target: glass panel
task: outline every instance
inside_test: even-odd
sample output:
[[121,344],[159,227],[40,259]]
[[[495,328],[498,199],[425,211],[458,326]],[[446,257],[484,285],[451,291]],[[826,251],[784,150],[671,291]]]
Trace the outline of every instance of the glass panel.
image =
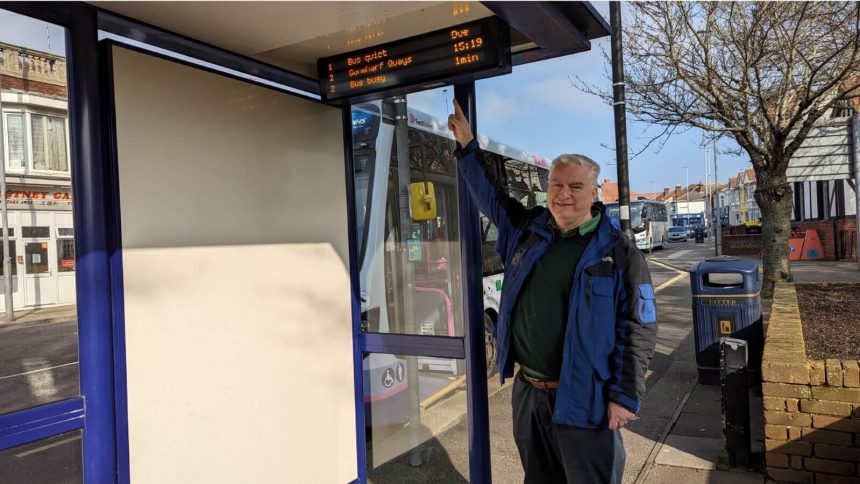
[[371,354],[364,357],[364,373],[367,463],[368,481],[377,484],[411,482],[440,482],[449,483],[468,482],[469,473],[467,411],[465,376],[461,374],[462,360],[416,357],[401,358],[387,354]]
[[75,260],[74,239],[58,239],[58,270],[61,272],[71,272],[75,270]]
[[[354,106],[352,111],[357,223],[360,248],[363,325],[369,332],[454,336],[463,336],[459,248],[457,186],[453,139],[447,131],[444,112],[433,117],[422,109],[430,98],[440,97],[441,90],[407,96],[407,117],[398,123],[382,122],[399,104],[393,98]],[[432,194],[430,204],[422,203],[425,193]]]
[[22,229],[22,237],[27,238],[43,238],[50,237],[50,227],[44,226],[23,226]]
[[47,166],[45,154],[45,117],[41,115],[31,114],[31,130],[33,169],[40,170],[46,170]]
[[77,430],[0,452],[0,481],[12,483],[57,484],[70,484],[83,483],[81,431]]
[[10,168],[24,168],[26,159],[26,146],[25,139],[24,118],[24,114],[17,114],[11,113],[6,115],[6,123],[8,150],[7,148],[8,159],[7,163]]
[[[11,266],[11,275],[17,275],[17,251],[16,244],[14,240],[10,239],[9,242],[11,260],[10,268]],[[5,254],[5,248],[2,243],[2,239],[0,239],[0,276],[5,275],[3,258]]]
[[[24,116],[14,119],[16,151],[23,149],[24,157],[18,167],[58,170],[51,179],[51,186],[45,185],[45,180],[21,170],[9,189],[17,194],[9,206],[9,224],[19,245],[12,261],[12,293],[14,304],[14,324],[0,323],[0,415],[11,412],[80,395],[79,388],[75,272],[64,272],[62,267],[63,253],[74,253],[74,244],[70,247],[55,243],[59,227],[73,227],[73,219],[67,135],[68,102],[67,64],[65,54],[66,29],[5,10],[0,10],[0,72],[5,93],[14,85],[19,95],[15,104],[4,103],[3,108]],[[0,458],[0,482],[80,482],[80,475],[74,478],[63,470],[69,467],[52,457],[59,447],[52,447],[50,451],[34,454],[26,460],[9,451]],[[28,469],[21,477],[6,479],[9,469]],[[3,300],[0,296],[0,316],[4,315]],[[80,469],[79,451],[74,465]],[[0,276],[0,288],[5,289],[5,281]],[[10,157],[10,166],[15,166],[16,161]]]
[[47,137],[46,139],[49,170],[58,171],[67,171],[68,167],[66,147],[66,140],[65,119],[52,116],[47,118]]
[[25,254],[26,274],[35,274],[48,273],[49,271],[48,260],[48,242],[28,242],[25,246]]

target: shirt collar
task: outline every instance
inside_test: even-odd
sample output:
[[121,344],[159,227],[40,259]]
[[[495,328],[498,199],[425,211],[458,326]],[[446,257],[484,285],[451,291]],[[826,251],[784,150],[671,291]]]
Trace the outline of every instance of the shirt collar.
[[592,210],[592,218],[586,222],[565,232],[561,232],[554,219],[551,216],[548,221],[548,226],[558,232],[564,237],[567,237],[575,235],[583,236],[595,230],[599,223],[601,216],[600,210]]

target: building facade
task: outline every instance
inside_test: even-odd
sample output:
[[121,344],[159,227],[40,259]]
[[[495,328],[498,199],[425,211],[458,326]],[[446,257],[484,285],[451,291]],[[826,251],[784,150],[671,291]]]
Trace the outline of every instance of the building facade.
[[[75,303],[75,247],[73,229],[66,68],[64,57],[0,43],[0,99],[2,103],[2,144],[6,186],[7,217],[14,307],[18,309]],[[5,289],[5,277],[0,279],[0,288]],[[0,244],[0,253],[5,254],[6,248]]]

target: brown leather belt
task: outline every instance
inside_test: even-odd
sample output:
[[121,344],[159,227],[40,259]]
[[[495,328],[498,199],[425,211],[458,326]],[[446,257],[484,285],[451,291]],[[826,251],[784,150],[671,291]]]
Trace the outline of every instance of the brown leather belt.
[[519,372],[521,378],[532,386],[538,389],[544,390],[553,389],[557,389],[559,386],[559,382],[551,380],[543,380],[531,377],[527,375],[522,371]]

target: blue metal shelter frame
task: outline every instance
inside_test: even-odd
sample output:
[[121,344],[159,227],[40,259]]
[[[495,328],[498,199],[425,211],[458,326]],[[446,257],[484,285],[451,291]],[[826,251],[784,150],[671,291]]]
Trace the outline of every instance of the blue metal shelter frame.
[[[65,27],[67,36],[69,103],[77,268],[76,272],[81,396],[0,416],[0,451],[75,430],[83,431],[83,473],[86,483],[129,482],[127,401],[120,217],[114,117],[111,42],[98,42],[99,29],[144,43],[285,86],[286,90],[274,88],[271,84],[210,69],[203,69],[291,94],[319,100],[317,81],[225,50],[78,2],[0,2],[0,8]],[[466,360],[470,482],[491,483],[486,369],[481,298],[481,261],[478,213],[462,180],[458,181],[460,240],[463,268],[466,329],[464,338],[365,333],[360,330],[359,287],[352,152],[350,107],[345,106],[342,117],[348,209],[356,420],[357,482],[367,481],[363,389],[363,355],[372,352],[460,358]],[[591,48],[588,40],[609,29],[597,15],[597,25],[578,26],[587,36],[572,27],[549,32],[539,27],[541,15],[559,15],[553,2],[537,2],[523,10],[519,2],[485,2],[495,13],[524,32],[530,30],[549,38],[548,43],[568,44],[571,31],[578,37],[577,51]],[[477,132],[475,85],[471,82],[455,85],[455,96]],[[571,2],[572,16],[593,22],[594,10],[587,2]],[[198,68],[203,67],[168,58]]]
[[106,168],[103,138],[103,104],[99,87],[99,59],[97,39],[97,10],[82,3],[2,3],[1,8],[65,27],[67,40],[70,143],[72,158],[75,239],[77,251],[76,283],[78,288],[77,302],[81,396],[0,416],[0,448],[4,449],[74,430],[83,430],[83,470],[88,482],[114,482],[118,480],[118,455],[117,428],[124,426],[117,412],[116,388],[124,387],[124,376],[118,379],[117,360],[121,362],[122,334],[114,332],[114,317],[121,308],[114,305],[121,286],[115,278],[119,253],[116,239],[108,223],[116,214],[116,206],[108,192],[110,173]]
[[[98,42],[99,26],[121,35],[135,34],[136,40],[232,69],[302,90],[317,86],[306,78],[201,43],[79,3],[12,4],[3,2],[0,7],[66,28],[69,72],[69,109],[72,158],[75,234],[78,253],[77,271],[80,378],[81,396],[0,416],[0,451],[75,430],[83,431],[83,470],[86,482],[129,482],[128,433],[121,239],[111,49],[113,42]],[[470,437],[471,482],[489,482],[489,451],[482,313],[480,305],[467,304],[469,323],[465,338],[431,337],[361,333],[358,298],[359,291],[354,207],[349,207],[350,244],[355,372],[355,394],[358,465],[358,482],[366,482],[366,461],[362,358],[365,353],[377,352],[460,358],[466,359]],[[480,244],[477,234],[477,213],[464,187],[460,185],[460,217],[476,230],[462,230],[461,248],[464,252],[464,279],[473,301],[480,301]],[[474,85],[470,83],[454,89],[461,105],[468,106],[474,124]],[[345,172],[349,193],[347,199],[354,205],[351,143],[345,142]],[[351,117],[348,105],[343,110],[344,141],[351,137]]]

